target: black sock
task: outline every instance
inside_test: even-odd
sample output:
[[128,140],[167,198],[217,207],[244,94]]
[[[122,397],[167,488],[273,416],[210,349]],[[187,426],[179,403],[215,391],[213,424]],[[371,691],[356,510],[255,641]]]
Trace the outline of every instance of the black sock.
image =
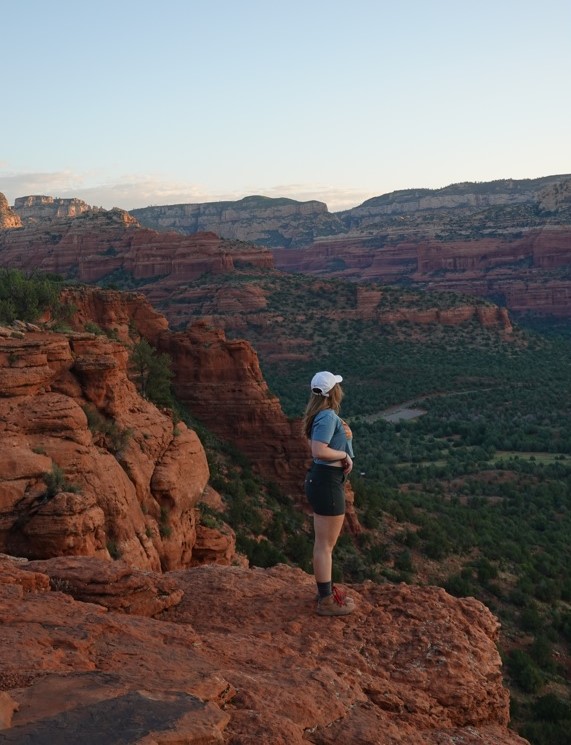
[[317,586],[320,598],[325,598],[332,594],[332,581],[327,582],[317,582]]

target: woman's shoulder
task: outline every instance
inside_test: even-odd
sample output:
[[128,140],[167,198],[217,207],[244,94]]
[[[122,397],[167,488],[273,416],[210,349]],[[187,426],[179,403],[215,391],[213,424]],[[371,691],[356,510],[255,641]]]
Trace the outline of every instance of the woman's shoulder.
[[339,418],[333,409],[328,408],[320,411],[315,415],[314,422],[321,420],[331,419],[335,420]]

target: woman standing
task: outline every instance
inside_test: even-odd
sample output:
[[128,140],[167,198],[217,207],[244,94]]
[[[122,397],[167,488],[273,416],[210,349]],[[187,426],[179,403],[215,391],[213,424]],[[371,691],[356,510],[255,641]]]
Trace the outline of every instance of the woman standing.
[[311,394],[303,419],[303,430],[310,443],[313,461],[305,480],[305,493],[314,512],[314,534],[313,567],[319,595],[317,614],[331,616],[346,615],[354,611],[354,601],[332,585],[332,554],[343,525],[345,514],[344,483],[353,466],[352,434],[348,426],[338,415],[343,394],[341,386],[342,377],[327,371],[317,372],[311,382]]

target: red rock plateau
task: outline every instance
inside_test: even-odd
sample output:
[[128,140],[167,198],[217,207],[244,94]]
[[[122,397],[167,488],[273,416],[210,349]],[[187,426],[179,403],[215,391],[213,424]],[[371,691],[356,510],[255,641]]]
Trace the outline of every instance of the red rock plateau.
[[[438,588],[364,584],[348,588],[357,601],[357,612],[343,620],[315,616],[312,579],[300,570],[280,565],[267,570],[205,565],[160,576],[88,557],[27,562],[0,556],[0,615],[4,643],[0,647],[0,739],[4,745],[91,743],[138,745],[276,744],[427,745],[524,745],[525,741],[508,729],[508,692],[502,685],[500,657],[495,646],[499,624],[486,608],[474,599],[454,599]],[[137,601],[140,587],[147,598],[169,595],[169,606],[148,618],[155,606]]]

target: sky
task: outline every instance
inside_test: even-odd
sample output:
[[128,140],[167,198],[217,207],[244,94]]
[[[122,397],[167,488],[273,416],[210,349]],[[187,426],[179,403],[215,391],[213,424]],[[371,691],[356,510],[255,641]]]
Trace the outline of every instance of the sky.
[[571,2],[567,0],[479,0],[478,4],[459,0],[183,0],[53,0],[0,0],[2,111],[0,115],[0,190],[12,205],[16,197],[34,194],[80,198],[95,206],[133,208],[154,205],[239,199],[252,194],[325,202],[332,212],[356,206],[368,198],[402,189],[439,188],[458,182],[530,178],[571,173]]

